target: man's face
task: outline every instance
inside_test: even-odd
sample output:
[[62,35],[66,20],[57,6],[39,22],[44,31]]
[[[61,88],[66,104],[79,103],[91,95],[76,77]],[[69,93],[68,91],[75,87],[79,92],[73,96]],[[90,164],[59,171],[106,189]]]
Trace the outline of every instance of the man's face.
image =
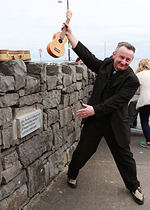
[[116,53],[114,51],[113,53],[114,63],[114,67],[116,71],[123,71],[127,69],[133,59],[134,55],[134,52],[133,51],[128,49],[124,46],[120,47]]

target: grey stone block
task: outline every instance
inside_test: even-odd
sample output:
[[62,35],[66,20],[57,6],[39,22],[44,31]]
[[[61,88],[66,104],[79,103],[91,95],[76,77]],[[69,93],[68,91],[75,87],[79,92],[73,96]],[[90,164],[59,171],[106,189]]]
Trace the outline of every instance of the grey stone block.
[[51,150],[53,145],[52,143],[53,139],[53,134],[51,128],[48,128],[47,130],[36,136],[35,136],[27,141],[18,146],[18,151],[20,160],[24,167],[26,167],[32,163],[44,153],[47,151]]
[[60,104],[61,98],[61,90],[52,90],[52,91],[42,94],[43,99],[42,103],[44,107],[43,107],[44,109],[57,107],[58,104]]
[[81,73],[83,77],[83,79],[87,80],[88,79],[88,75],[87,68],[86,66],[76,66],[76,71],[77,73]]
[[66,74],[69,74],[71,77],[73,82],[76,82],[76,67],[72,65],[67,64],[63,64],[62,67],[62,72]]
[[45,111],[47,114],[47,119],[48,117],[47,122],[48,128],[51,124],[55,124],[58,120],[59,122],[59,113],[57,109],[46,109]]
[[25,95],[27,95],[41,91],[40,90],[40,79],[37,78],[32,76],[27,76],[25,82]]
[[57,83],[58,79],[57,76],[47,76],[47,90],[57,89],[56,88]]
[[20,88],[24,87],[25,83],[25,78],[27,71],[25,63],[21,60],[10,60],[5,62],[4,61],[1,65],[0,63],[0,72],[4,73],[6,75],[10,76],[14,76],[15,84],[15,90],[19,90]]
[[27,187],[25,183],[24,186],[23,184],[20,188],[13,192],[13,194],[12,194],[7,198],[1,201],[0,202],[0,209],[3,210],[16,210],[20,208],[28,199],[27,191]]
[[37,160],[27,168],[28,178],[29,180],[28,185],[28,189],[29,197],[32,197],[39,192],[41,192],[45,187],[45,170],[44,166],[40,160]]
[[1,146],[0,149],[0,184],[1,186],[2,176],[2,168],[1,155]]
[[69,104],[71,105],[76,104],[79,100],[79,95],[77,91],[74,91],[74,92],[70,94],[70,99]]
[[72,84],[72,79],[71,75],[64,74],[63,77],[63,82],[64,88]]
[[19,105],[20,107],[28,105],[29,106],[30,106],[36,103],[41,103],[42,99],[42,98],[40,93],[34,93],[36,94],[27,95],[19,98]]
[[51,179],[57,175],[58,175],[58,173],[62,171],[64,168],[63,155],[61,149],[58,150],[58,151],[53,154],[49,157],[50,169],[50,177]]
[[9,182],[9,181],[13,179],[21,172],[22,166],[19,160],[18,159],[18,155],[16,151],[15,152],[15,148],[10,148],[12,149],[7,150],[2,153],[2,164],[3,166],[2,177],[3,175],[2,179],[2,183],[5,184]]
[[45,63],[36,63],[30,62],[26,64],[27,68],[27,69],[28,74],[31,74],[40,76],[40,79],[42,83],[46,81],[47,68],[46,70],[47,66],[47,64]]
[[62,110],[60,110],[60,121],[61,127],[63,127],[69,123],[72,119],[72,111],[70,107],[67,107]]
[[17,93],[9,93],[5,95],[0,97],[0,107],[7,107],[17,105],[19,104],[19,94]]
[[6,123],[13,121],[12,120],[12,108],[10,107],[6,108],[1,108],[0,111],[0,126],[5,124]]
[[9,196],[17,189],[19,188],[28,181],[25,170],[22,170],[20,174],[17,176],[11,181],[5,185],[2,185],[0,188],[0,201]]
[[15,87],[14,77],[10,76],[0,76],[0,92],[5,92],[12,91],[16,88]]
[[3,145],[2,146],[3,149],[9,148],[10,146],[14,146],[15,145],[15,141],[13,135],[13,130],[12,126],[4,128],[3,127],[2,134],[2,141]]

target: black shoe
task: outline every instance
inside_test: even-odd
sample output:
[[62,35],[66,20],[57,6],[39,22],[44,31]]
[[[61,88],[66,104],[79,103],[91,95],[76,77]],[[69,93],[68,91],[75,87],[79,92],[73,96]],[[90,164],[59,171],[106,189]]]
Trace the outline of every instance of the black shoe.
[[141,205],[144,204],[144,196],[140,187],[138,187],[135,192],[131,192],[134,198],[134,201],[139,204]]
[[67,184],[72,188],[76,188],[77,186],[77,182],[76,179],[74,184],[73,182],[72,184],[71,179],[69,179],[71,180],[67,179]]

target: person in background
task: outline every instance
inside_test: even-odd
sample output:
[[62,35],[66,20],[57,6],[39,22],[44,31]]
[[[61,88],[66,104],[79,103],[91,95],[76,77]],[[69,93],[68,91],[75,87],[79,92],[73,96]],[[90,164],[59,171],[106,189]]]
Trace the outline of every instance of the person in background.
[[145,139],[147,140],[145,141],[141,141],[140,144],[143,147],[149,148],[150,150],[150,128],[149,124],[150,108],[150,59],[146,58],[141,60],[140,60],[136,74],[139,80],[140,84],[140,85],[136,93],[137,94],[139,94],[139,96],[136,107],[139,111],[139,113],[141,125]]
[[136,128],[137,124],[138,110],[136,109],[137,99],[138,101],[138,96],[136,95],[135,94],[131,100],[130,100],[128,108],[128,112],[130,125],[130,128]]
[[81,59],[78,57],[77,58],[75,62],[82,63],[83,63]]
[[144,204],[144,196],[141,190],[140,183],[137,178],[136,164],[129,146],[130,142],[130,128],[128,116],[128,104],[138,88],[139,84],[138,78],[129,66],[133,59],[135,50],[134,46],[126,42],[119,42],[113,54],[113,58],[106,58],[104,61],[97,58],[74,36],[70,27],[68,24],[64,23],[62,29],[66,26],[66,35],[74,51],[81,59],[86,66],[97,74],[92,94],[87,104],[83,103],[83,108],[77,111],[77,116],[81,118],[84,125],[81,133],[80,140],[76,149],[73,154],[71,161],[68,168],[68,177],[67,182],[70,187],[75,188],[77,187],[77,178],[79,171],[86,163],[96,151],[102,137],[104,137],[113,156],[126,187],[133,196],[134,200],[139,204]]

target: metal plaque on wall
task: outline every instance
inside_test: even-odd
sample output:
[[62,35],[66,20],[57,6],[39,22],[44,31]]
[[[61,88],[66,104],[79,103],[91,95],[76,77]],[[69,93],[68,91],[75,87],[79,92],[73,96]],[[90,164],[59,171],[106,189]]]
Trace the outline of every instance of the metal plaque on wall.
[[26,136],[34,131],[38,129],[42,126],[42,112],[39,108],[39,110],[34,111],[22,116],[18,117],[17,119],[18,133],[18,137],[21,138],[25,137]]

